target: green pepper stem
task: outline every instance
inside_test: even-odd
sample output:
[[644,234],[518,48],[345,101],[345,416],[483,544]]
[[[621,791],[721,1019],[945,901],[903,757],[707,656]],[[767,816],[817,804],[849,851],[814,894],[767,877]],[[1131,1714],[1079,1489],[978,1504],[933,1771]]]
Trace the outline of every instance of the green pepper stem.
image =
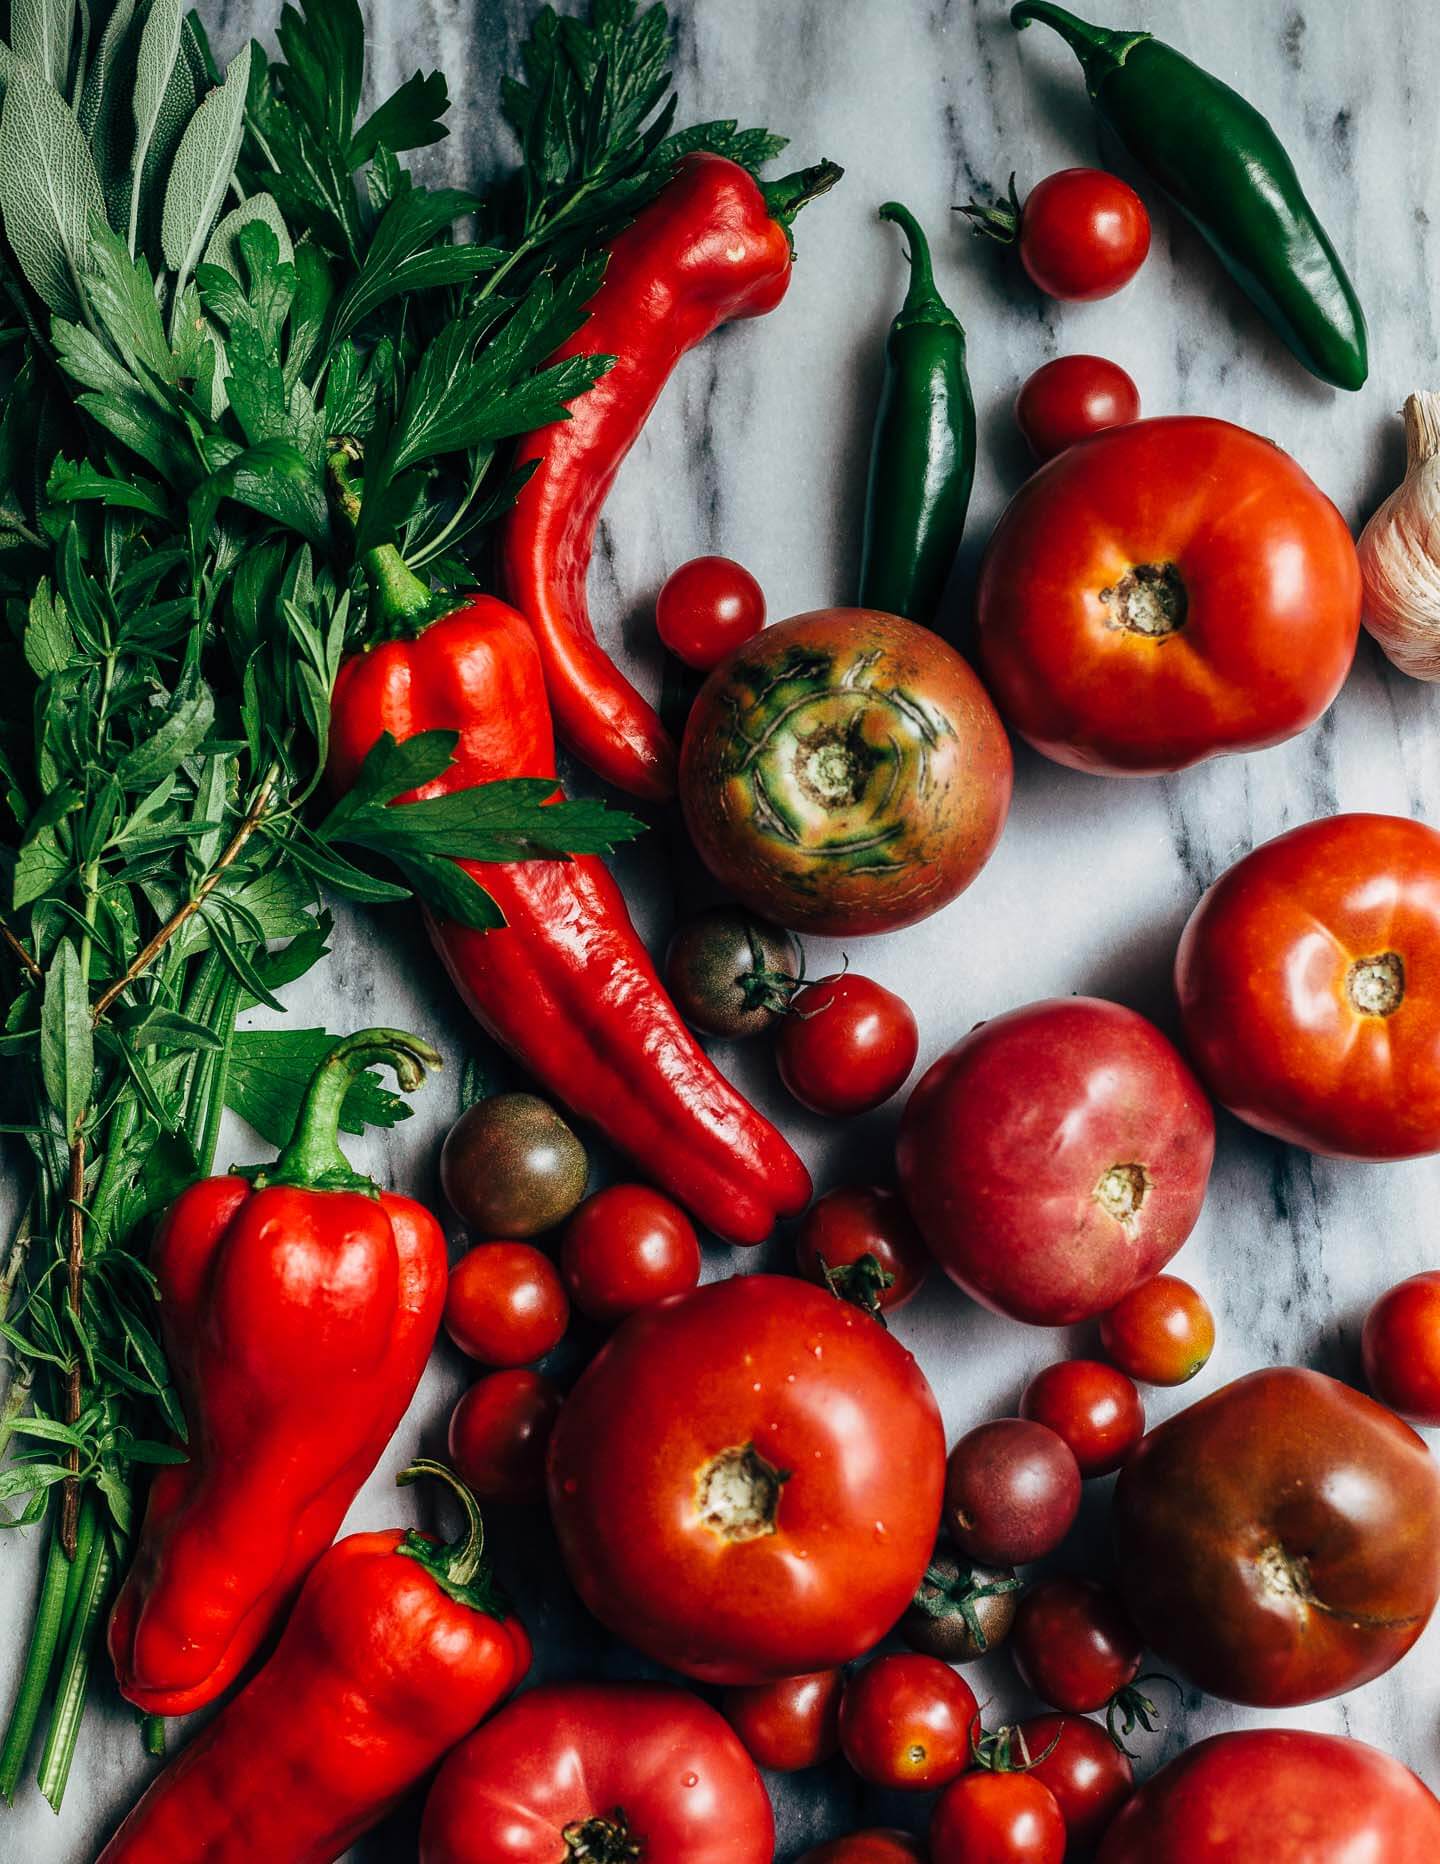
[[1073,50],[1082,67],[1088,87],[1093,94],[1102,80],[1120,67],[1132,49],[1153,35],[1141,30],[1121,31],[1099,27],[1083,20],[1047,0],[1020,0],[1010,11],[1010,22],[1015,29],[1022,30],[1034,21],[1052,28]]
[[844,172],[839,165],[829,159],[776,180],[759,183],[768,216],[787,231],[802,208],[811,201],[829,191],[841,178]]
[[934,279],[932,258],[928,239],[914,214],[901,203],[889,201],[878,209],[880,219],[898,224],[906,238],[911,277],[906,295],[891,330],[898,331],[918,325],[943,325],[960,329],[960,320],[939,294]]
[[475,1586],[484,1569],[484,1526],[479,1504],[467,1484],[448,1466],[433,1459],[418,1458],[397,1475],[397,1486],[406,1486],[428,1476],[445,1483],[459,1501],[465,1517],[466,1527],[461,1539],[433,1549],[428,1563],[452,1590],[462,1592]]
[[373,1183],[354,1171],[339,1145],[339,1121],[345,1098],[356,1076],[371,1066],[386,1065],[394,1071],[402,1091],[413,1092],[422,1085],[427,1070],[442,1066],[441,1055],[429,1044],[412,1035],[384,1027],[363,1030],[338,1042],[316,1069],[305,1092],[292,1137],[274,1165],[257,1178],[257,1183],[297,1185],[314,1188],[348,1188],[375,1191]]
[[[399,549],[391,542],[368,549],[361,559],[381,640],[416,636],[436,612],[436,598],[427,584],[410,569]],[[347,437],[332,445],[327,470],[337,505],[353,531],[359,524],[363,496],[353,477],[353,469],[361,463],[360,442]]]

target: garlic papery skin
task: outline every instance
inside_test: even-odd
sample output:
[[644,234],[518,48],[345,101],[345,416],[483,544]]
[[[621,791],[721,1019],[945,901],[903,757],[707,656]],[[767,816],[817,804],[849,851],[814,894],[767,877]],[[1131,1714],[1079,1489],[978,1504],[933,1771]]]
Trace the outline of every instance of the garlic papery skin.
[[1372,516],[1360,536],[1358,547],[1364,590],[1364,624],[1396,667],[1421,681],[1440,681],[1440,393],[1418,392],[1408,396],[1403,409],[1407,455],[1405,479]]

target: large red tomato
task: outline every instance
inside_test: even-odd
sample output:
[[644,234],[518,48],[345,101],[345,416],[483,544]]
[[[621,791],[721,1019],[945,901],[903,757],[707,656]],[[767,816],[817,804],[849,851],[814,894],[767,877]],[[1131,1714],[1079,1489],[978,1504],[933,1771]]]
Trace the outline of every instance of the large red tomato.
[[1012,499],[987,547],[977,596],[982,672],[1007,721],[1046,756],[1081,769],[1119,776],[1180,770],[1210,756],[1277,744],[1310,726],[1333,701],[1353,661],[1360,619],[1361,585],[1355,548],[1343,518],[1297,464],[1272,442],[1220,420],[1169,416],[1113,428],[1068,449],[1040,469]]
[[1168,1039],[1146,1019],[1120,1004],[1073,997],[1035,1003],[981,1024],[932,1066],[911,1095],[899,1130],[898,1163],[902,1191],[931,1252],[968,1293],[999,1313],[1040,1325],[1069,1325],[1103,1312],[1165,1265],[1190,1234],[1202,1206],[1214,1151],[1214,1115],[1197,1080]]
[[1111,1827],[1100,1854],[1100,1864],[1288,1864],[1433,1864],[1440,1855],[1440,1803],[1416,1776],[1394,1759],[1356,1740],[1299,1730],[1262,1729],[1212,1736],[1178,1755],[1130,1800]]
[[1278,1367],[1252,1373],[1201,1400],[1150,1432],[1125,1463],[1115,1495],[1114,1525],[1121,1594],[1141,1633],[1156,1652],[1214,1695],[1262,1707],[1292,1706],[1337,1695],[1386,1672],[1417,1642],[1440,1596],[1440,1470],[1419,1435],[1368,1397],[1318,1372]]
[[926,1568],[939,1519],[945,1468],[944,1434],[935,1398],[910,1353],[861,1311],[796,1278],[753,1275],[713,1283],[632,1317],[594,1360],[568,1399],[551,1442],[549,1484],[552,1514],[568,1570],[584,1602],[613,1632],[675,1669],[710,1682],[747,1683],[836,1667],[872,1648],[908,1607]]
[[659,1686],[570,1683],[538,1687],[520,1696],[453,1751],[439,1772],[425,1805],[419,1864],[554,1864],[563,1859],[644,1859],[646,1864],[772,1864],[774,1821],[764,1783],[737,1736],[717,1712],[688,1692]]
[[1241,1118],[1267,1133],[1331,1156],[1372,1160],[1412,1157],[1440,1150],[1440,835],[1424,824],[1388,815],[1345,814],[1312,822],[1264,844],[1229,869],[1201,899],[1183,933],[1175,967],[1187,1045],[1216,1097]]

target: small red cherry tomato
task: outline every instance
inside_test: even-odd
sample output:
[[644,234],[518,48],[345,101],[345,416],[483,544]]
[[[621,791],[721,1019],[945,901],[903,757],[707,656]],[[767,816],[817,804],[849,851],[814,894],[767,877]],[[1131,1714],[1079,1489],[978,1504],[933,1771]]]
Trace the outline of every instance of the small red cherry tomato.
[[662,587],[656,603],[656,628],[664,647],[694,669],[708,672],[734,649],[762,629],[767,608],[759,583],[742,565],[724,556],[710,555],[696,558],[676,568]]
[[1141,411],[1139,392],[1130,376],[1116,364],[1098,356],[1081,354],[1058,357],[1036,370],[1021,387],[1015,406],[1016,423],[1036,459],[1042,462],[1089,435],[1139,420]]
[[1096,1360],[1060,1361],[1042,1370],[1027,1386],[1020,1403],[1020,1416],[1051,1428],[1072,1450],[1083,1478],[1097,1477],[1118,1469],[1145,1432],[1145,1417],[1142,1402],[1132,1381],[1116,1368]]
[[560,1389],[543,1374],[527,1369],[499,1371],[481,1379],[464,1393],[451,1415],[448,1438],[450,1460],[465,1483],[482,1502],[520,1503],[538,1501],[544,1493],[546,1455],[549,1438],[562,1403]]
[[894,1191],[880,1187],[851,1185],[838,1187],[818,1199],[803,1220],[796,1238],[797,1263],[802,1275],[870,1312],[888,1312],[903,1306],[920,1288],[932,1262],[901,1199]]
[[924,1856],[918,1840],[902,1832],[892,1830],[872,1829],[854,1833],[824,1844],[804,1854],[797,1864],[916,1864]]
[[1362,1345],[1365,1376],[1374,1397],[1413,1424],[1440,1427],[1440,1272],[1427,1270],[1389,1289],[1372,1307],[1364,1323]]
[[845,1688],[840,1714],[840,1742],[847,1761],[861,1778],[876,1786],[904,1790],[931,1790],[947,1784],[969,1765],[971,1731],[979,1711],[975,1695],[962,1678],[943,1661],[927,1655],[907,1653],[879,1657],[851,1676]]
[[1200,1293],[1179,1277],[1161,1274],[1133,1289],[1099,1322],[1102,1347],[1117,1366],[1132,1379],[1159,1386],[1181,1385],[1196,1375],[1208,1361],[1215,1345],[1215,1324],[1212,1312]]
[[463,1352],[489,1366],[502,1368],[526,1365],[545,1356],[559,1344],[569,1323],[569,1300],[552,1261],[533,1245],[516,1242],[490,1242],[471,1248],[451,1270],[443,1318],[446,1331]]
[[814,1112],[837,1116],[855,1115],[876,1108],[898,1091],[913,1069],[919,1050],[918,1025],[908,1005],[896,994],[869,978],[847,972],[807,985],[795,995],[778,1037],[777,1061],[781,1078],[796,1100]]
[[701,1273],[701,1253],[695,1231],[687,1215],[664,1195],[640,1184],[615,1184],[586,1199],[569,1221],[561,1244],[561,1271],[571,1299],[580,1311],[599,1324],[612,1324],[645,1306],[696,1287]]
[[772,1771],[793,1772],[822,1764],[840,1750],[839,1711],[845,1685],[843,1672],[837,1669],[812,1673],[770,1683],[730,1688],[723,1693],[719,1707],[757,1764]]
[[[1018,250],[1023,267],[1037,287],[1048,295],[1065,301],[1090,301],[1110,297],[1131,281],[1145,260],[1150,246],[1150,223],[1146,208],[1132,187],[1106,171],[1075,166],[1049,175],[1031,190],[1018,214]],[[1007,219],[1015,214],[1013,187],[1010,210],[1001,210]]]
[[1057,1800],[1047,1787],[1028,1773],[975,1771],[955,1780],[940,1798],[933,1813],[929,1833],[930,1864],[1063,1864],[1067,1840],[1066,1825]]
[[1017,1765],[1029,1758],[1028,1775],[1049,1788],[1059,1804],[1072,1848],[1080,1855],[1088,1855],[1134,1790],[1134,1772],[1129,1758],[1101,1725],[1080,1715],[1048,1715],[1030,1719],[1016,1729],[1014,1759]]
[[960,1439],[948,1456],[943,1520],[960,1550],[992,1565],[1012,1566],[1040,1559],[1060,1544],[1076,1518],[1081,1498],[1081,1477],[1072,1451],[1058,1435],[1039,1423],[1008,1417],[979,1426]]
[[1085,1713],[1104,1707],[1138,1675],[1143,1652],[1141,1641],[1116,1595],[1092,1580],[1058,1575],[1038,1582],[1021,1598],[1010,1643],[1017,1669],[1026,1685],[1049,1706],[1062,1712]]

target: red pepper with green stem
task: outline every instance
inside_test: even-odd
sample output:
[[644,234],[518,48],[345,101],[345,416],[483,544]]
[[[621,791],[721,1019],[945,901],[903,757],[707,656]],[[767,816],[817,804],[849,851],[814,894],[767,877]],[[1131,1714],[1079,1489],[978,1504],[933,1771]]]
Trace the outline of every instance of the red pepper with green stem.
[[438,1328],[448,1279],[444,1235],[432,1214],[410,1199],[384,1193],[351,1169],[336,1141],[341,1104],[357,1071],[384,1062],[411,1092],[441,1059],[429,1045],[395,1031],[371,1028],[338,1043],[314,1074],[287,1150],[251,1182],[240,1176],[205,1179],[183,1192],[159,1227],[152,1255],[164,1342],[189,1426],[188,1461],[159,1469],[153,1479],[134,1560],[111,1617],[109,1640],[122,1694],[150,1714],[184,1714],[213,1700],[234,1680],[278,1621],[313,1562],[331,1542],[352,1500],[385,1449],[419,1382]]
[[530,1667],[531,1645],[520,1621],[507,1615],[485,1565],[479,1509],[466,1487],[443,1465],[421,1460],[401,1472],[401,1484],[429,1474],[448,1483],[467,1514],[465,1535],[444,1547],[418,1532],[397,1530],[353,1534],[337,1542],[316,1563],[268,1663],[157,1779],[100,1856],[105,1864],[331,1864],[512,1690]]
[[[462,995],[487,1032],[517,1057],[539,1084],[603,1134],[714,1231],[732,1241],[756,1244],[809,1202],[810,1180],[803,1164],[784,1138],[733,1089],[700,1049],[671,1002],[629,917],[622,892],[600,859],[579,857],[498,864],[460,863],[501,908],[506,925],[482,932],[428,914],[432,940]],[[539,652],[522,615],[494,597],[476,596],[435,620],[433,598],[390,545],[366,558],[384,640],[343,665],[332,700],[329,776],[337,792],[349,789],[373,744],[387,731],[399,742],[434,728],[458,732],[455,761],[440,777],[397,802],[465,790],[502,778],[555,776],[553,743]]]
[[834,184],[842,171],[828,162],[771,183],[760,183],[741,165],[712,153],[694,153],[682,159],[672,180],[610,244],[606,272],[581,328],[550,359],[552,363],[577,355],[612,355],[611,367],[569,410],[568,418],[540,429],[519,441],[516,462],[539,461],[500,531],[500,556],[506,593],[534,629],[558,735],[566,746],[606,780],[638,796],[662,801],[674,792],[676,751],[661,719],[596,642],[588,610],[586,584],[599,517],[616,475],[682,356],[727,321],[765,314],[777,306],[789,286],[793,255],[788,226],[803,204]]

